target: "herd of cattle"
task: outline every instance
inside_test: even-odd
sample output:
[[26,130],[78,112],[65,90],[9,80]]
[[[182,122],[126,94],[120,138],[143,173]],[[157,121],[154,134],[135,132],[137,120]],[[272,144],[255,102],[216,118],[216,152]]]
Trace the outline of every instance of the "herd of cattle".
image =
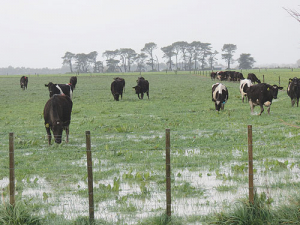
[[[73,76],[68,84],[55,84],[50,82],[44,86],[48,87],[50,98],[45,105],[44,110],[44,114],[45,126],[48,138],[48,144],[51,145],[51,129],[56,143],[61,143],[63,129],[66,131],[66,142],[68,142],[69,128],[73,103],[72,100],[73,92],[77,83],[77,77]],[[265,105],[269,115],[270,111],[270,107],[273,99],[277,99],[278,91],[284,88],[276,85],[271,85],[261,82],[254,73],[249,73],[247,79],[244,78],[242,73],[231,71],[211,72],[211,79],[213,80],[217,79],[221,81],[239,81],[240,83],[239,88],[243,103],[245,98],[247,98],[250,106],[251,111],[253,114],[254,107],[259,105],[261,109],[259,116],[263,113]],[[217,111],[224,110],[225,103],[228,101],[229,95],[227,87],[221,83],[216,83],[212,85],[212,101],[215,102],[215,108]],[[296,102],[298,108],[300,95],[300,79],[296,77],[289,79],[287,94],[291,99],[292,107]],[[117,76],[111,84],[111,92],[114,98],[114,100],[119,101],[119,96],[122,100],[123,90],[125,93],[125,79],[118,77]],[[137,85],[133,87],[139,99],[143,99],[145,92],[149,100],[149,83],[144,77],[139,77],[137,81]],[[23,90],[27,89],[28,81],[28,77],[22,76],[20,80],[20,85]]]
[[[73,92],[76,86],[77,82],[77,76],[72,76],[68,84],[55,84],[50,82],[44,86],[48,88],[49,92],[50,99],[46,102],[43,113],[44,115],[45,126],[48,138],[48,144],[51,145],[51,130],[52,132],[56,143],[60,144],[62,140],[62,133],[64,129],[66,132],[66,143],[69,139],[69,127],[71,119],[71,115],[73,104],[72,100]],[[115,100],[119,102],[119,97],[120,95],[122,100],[123,90],[125,91],[125,79],[118,77],[117,76],[111,84],[111,92]],[[143,77],[139,77],[137,81],[137,85],[133,87],[139,99],[143,99],[144,93],[146,93],[149,100],[149,82],[145,79]],[[28,77],[22,76],[20,79],[20,85],[23,90],[27,89]]]

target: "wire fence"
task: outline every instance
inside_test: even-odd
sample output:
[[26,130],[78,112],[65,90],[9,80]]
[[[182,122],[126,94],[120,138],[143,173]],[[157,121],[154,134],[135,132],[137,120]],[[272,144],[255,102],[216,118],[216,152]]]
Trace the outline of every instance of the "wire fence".
[[[121,135],[123,139],[114,134],[99,136],[91,132],[89,142],[86,134],[76,134],[70,135],[70,143],[66,144],[48,146],[46,136],[41,136],[34,140],[26,140],[29,134],[9,136],[6,143],[2,143],[0,152],[1,164],[0,168],[1,176],[0,184],[2,201],[9,201],[12,205],[15,200],[26,200],[38,205],[40,215],[46,215],[52,213],[63,216],[67,219],[74,219],[80,216],[89,216],[91,220],[99,219],[113,223],[121,221],[128,224],[134,224],[148,217],[164,214],[183,217],[198,216],[221,211],[229,207],[239,198],[249,196],[251,201],[251,191],[264,192],[271,203],[278,204],[286,201],[287,197],[297,193],[299,178],[299,158],[297,154],[291,157],[291,153],[296,152],[298,147],[292,143],[264,140],[264,130],[255,130],[255,138],[249,144],[249,131],[242,129],[237,131],[229,137],[224,130],[222,135],[215,130],[199,130],[191,132],[176,132],[166,133],[162,132],[137,135],[129,134]],[[221,142],[212,143],[214,135],[220,136]],[[249,147],[253,147],[254,159],[249,158]],[[253,175],[253,188],[249,178]],[[253,162],[253,173],[251,169],[250,162]],[[124,143],[130,141],[130,148]],[[232,136],[243,138],[235,140]],[[143,140],[142,144],[137,140]],[[182,147],[183,141],[186,147]],[[273,158],[268,156],[275,154]]]

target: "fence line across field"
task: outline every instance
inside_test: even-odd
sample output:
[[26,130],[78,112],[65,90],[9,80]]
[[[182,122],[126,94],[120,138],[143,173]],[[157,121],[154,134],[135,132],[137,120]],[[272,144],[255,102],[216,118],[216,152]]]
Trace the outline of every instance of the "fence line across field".
[[[88,208],[90,222],[93,222],[95,218],[94,213],[94,201],[93,178],[93,167],[91,143],[91,135],[90,131],[86,131],[86,151],[87,163],[88,185],[88,192],[89,210]],[[170,158],[171,146],[170,129],[166,129],[165,138],[166,138],[165,155],[166,163],[165,161],[166,177],[166,186],[165,190],[166,194],[166,203],[165,201],[166,209],[166,215],[171,217],[172,206],[171,197],[171,162]],[[15,176],[14,141],[14,133],[9,133],[9,188],[10,204],[13,205],[15,204]],[[249,182],[249,201],[254,204],[254,195],[253,172],[253,157],[252,153],[253,149],[252,138],[252,125],[248,125],[248,144]]]

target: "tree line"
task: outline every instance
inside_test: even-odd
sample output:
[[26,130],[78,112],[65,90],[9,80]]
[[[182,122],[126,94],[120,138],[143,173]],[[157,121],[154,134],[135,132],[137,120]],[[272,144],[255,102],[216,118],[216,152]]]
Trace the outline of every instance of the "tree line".
[[[146,43],[139,53],[130,48],[122,48],[115,50],[107,50],[101,55],[105,58],[106,66],[104,66],[104,62],[97,60],[98,52],[94,51],[87,54],[84,53],[76,54],[68,52],[62,57],[63,61],[63,65],[68,65],[71,73],[84,73],[91,72],[95,73],[112,72],[141,72],[145,71],[178,70],[190,71],[195,70],[204,70],[206,69],[213,70],[217,60],[216,56],[220,53],[212,48],[211,44],[198,41],[194,41],[190,43],[183,41],[179,41],[165,47],[162,47],[163,56],[166,60],[166,63],[160,63],[158,58],[155,54],[155,50],[157,49],[157,44],[153,42]],[[230,69],[231,64],[236,61],[233,58],[234,54],[237,49],[237,46],[233,44],[224,44],[222,50],[221,56],[227,64],[227,69]],[[251,54],[241,54],[237,60],[240,69],[251,69],[255,61]]]

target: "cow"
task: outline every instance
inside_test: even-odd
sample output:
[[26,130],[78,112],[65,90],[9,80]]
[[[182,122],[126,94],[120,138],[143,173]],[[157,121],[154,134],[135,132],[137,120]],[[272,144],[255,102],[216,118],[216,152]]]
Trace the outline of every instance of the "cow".
[[246,78],[243,77],[243,74],[239,72],[235,72],[234,75],[234,77],[235,81],[239,81]]
[[228,96],[228,91],[226,87],[226,86],[221,83],[217,83],[212,85],[212,101],[215,102],[215,107],[216,111],[224,110],[225,103],[227,102],[229,95]]
[[291,99],[292,108],[293,107],[296,101],[297,105],[297,108],[299,104],[300,90],[300,80],[296,77],[292,78],[294,79],[290,78],[289,81],[288,87],[287,89],[287,93],[288,95]]
[[72,85],[73,89],[74,90],[76,86],[77,82],[77,77],[76,76],[72,76],[70,79],[70,80],[69,84]]
[[66,132],[66,142],[70,141],[69,140],[69,127],[71,119],[72,105],[72,100],[67,95],[55,94],[49,99],[45,105],[44,110],[44,116],[45,126],[48,138],[48,145],[52,144],[51,143],[51,129],[56,143],[60,144],[62,140],[62,133],[64,129]]
[[73,92],[73,86],[70,84],[54,84],[51,82],[47,83],[49,84],[45,84],[45,87],[48,87],[50,99],[54,94],[64,94],[70,97],[71,101],[72,100]]
[[245,96],[247,99],[247,93],[244,92],[243,89],[246,83],[248,87],[249,87],[253,85],[250,79],[243,79],[241,80],[240,81],[240,92],[242,97],[242,101],[244,104],[244,100]]
[[227,72],[221,71],[219,71],[215,74],[217,74],[217,79],[221,81],[226,80],[228,79],[228,75]]
[[[146,81],[144,77],[139,77],[137,81],[137,85],[133,87],[135,90],[136,94],[137,94],[139,99],[143,99],[144,93],[146,93],[148,97],[149,100],[149,83],[147,79]],[[140,96],[141,93],[141,98]]]
[[215,72],[211,72],[210,77],[211,75],[211,80],[215,80],[215,79],[217,75],[217,73]]
[[123,90],[125,93],[125,79],[124,79],[120,77],[116,77],[112,79],[117,80],[121,82],[123,86]]
[[261,82],[256,76],[254,73],[249,73],[247,77],[248,80],[249,78],[254,85],[256,82],[258,83],[262,83]]
[[23,90],[25,90],[25,87],[27,90],[28,81],[28,77],[24,76],[23,75],[20,79],[20,85]]
[[122,100],[123,89],[125,82],[124,78],[123,80],[119,79],[114,79],[114,80],[111,84],[111,92],[114,98],[114,100],[119,101],[119,97],[120,95]]
[[247,84],[244,85],[243,92],[247,93],[249,103],[251,111],[252,115],[253,114],[254,108],[255,106],[259,105],[261,109],[260,113],[258,114],[260,115],[262,114],[264,110],[264,106],[268,107],[267,112],[268,110],[268,114],[270,114],[270,108],[273,99],[277,99],[278,91],[283,89],[283,87],[279,87],[276,85],[271,85],[264,83],[260,83],[249,87]]

